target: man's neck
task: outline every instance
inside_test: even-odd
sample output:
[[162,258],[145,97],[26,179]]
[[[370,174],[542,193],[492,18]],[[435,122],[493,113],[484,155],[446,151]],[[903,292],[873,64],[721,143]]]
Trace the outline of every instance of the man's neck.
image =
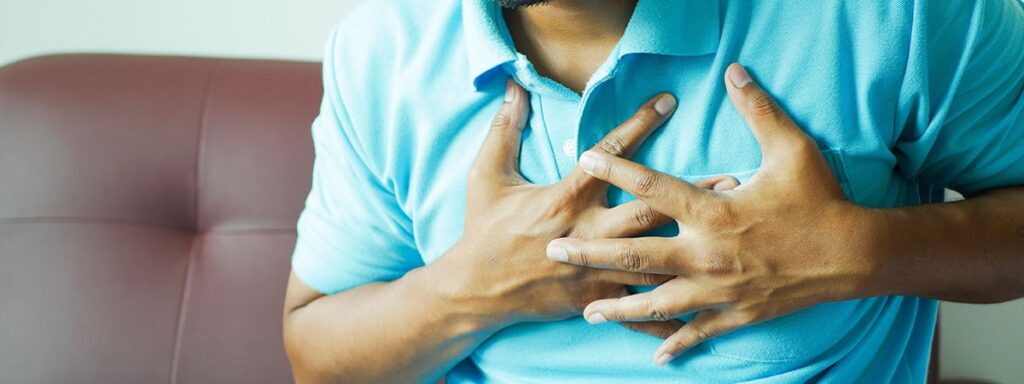
[[505,17],[517,49],[529,58],[540,75],[548,77],[568,87],[578,93],[582,92],[591,76],[607,58],[624,33],[636,5],[636,0],[554,0],[547,4],[506,11]]

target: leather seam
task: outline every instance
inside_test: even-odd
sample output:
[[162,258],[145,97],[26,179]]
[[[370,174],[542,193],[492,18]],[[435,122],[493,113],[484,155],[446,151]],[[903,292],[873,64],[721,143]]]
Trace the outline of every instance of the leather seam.
[[216,80],[216,74],[223,63],[223,60],[217,60],[211,67],[204,89],[203,98],[199,118],[199,126],[196,141],[195,172],[193,202],[192,210],[193,226],[198,230],[200,221],[200,204],[202,172],[203,171],[202,162],[205,147],[204,143],[209,117],[209,106],[214,87]]
[[[208,119],[209,105],[218,69],[222,64],[224,60],[215,60],[211,66],[203,90],[203,99],[199,113],[199,125],[196,140],[196,146],[194,184],[192,211],[192,227],[198,231],[200,219],[200,200],[202,173],[202,156],[204,147],[203,143]],[[186,269],[174,337],[174,344],[170,367],[170,384],[176,384],[178,380],[178,374],[181,352],[181,347],[192,281],[192,276],[196,255],[200,248],[203,237],[196,237],[191,251],[186,262]]]
[[182,341],[187,314],[188,305],[191,293],[193,282],[193,273],[196,256],[200,252],[202,245],[203,237],[196,237],[186,263],[186,272],[180,301],[180,305],[176,322],[171,362],[170,383],[176,384],[178,380],[178,370],[180,362]]

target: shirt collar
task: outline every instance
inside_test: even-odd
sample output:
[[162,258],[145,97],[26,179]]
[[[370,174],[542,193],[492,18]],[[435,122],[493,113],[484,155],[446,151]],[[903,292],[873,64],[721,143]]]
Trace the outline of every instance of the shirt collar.
[[719,0],[639,0],[619,45],[619,57],[634,53],[676,56],[699,56],[715,53],[719,44],[720,34],[720,17]]
[[464,0],[462,9],[465,38],[470,70],[474,87],[479,90],[486,75],[501,65],[516,60],[517,54],[511,36],[505,23],[501,7],[493,0]]
[[[720,34],[719,0],[639,0],[618,47],[618,57],[634,54],[651,54],[677,56],[697,56],[715,53],[719,44]],[[517,53],[505,22],[501,7],[493,0],[464,0],[462,9],[465,38],[470,70],[474,87],[479,90],[485,78],[495,69],[506,63],[517,60]]]

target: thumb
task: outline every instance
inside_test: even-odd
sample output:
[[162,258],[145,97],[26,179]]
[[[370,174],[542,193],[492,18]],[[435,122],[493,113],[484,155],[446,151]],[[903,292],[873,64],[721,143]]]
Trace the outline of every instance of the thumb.
[[511,78],[507,82],[504,102],[492,121],[491,126],[472,165],[471,182],[478,183],[518,184],[524,181],[519,172],[519,159],[522,132],[527,123],[529,112],[529,94]]
[[806,151],[817,150],[816,143],[794,123],[788,114],[779,106],[777,102],[754,81],[744,67],[736,62],[726,69],[726,88],[732,102],[744,119],[761,146],[763,158],[763,167],[777,159],[796,154],[802,154]]

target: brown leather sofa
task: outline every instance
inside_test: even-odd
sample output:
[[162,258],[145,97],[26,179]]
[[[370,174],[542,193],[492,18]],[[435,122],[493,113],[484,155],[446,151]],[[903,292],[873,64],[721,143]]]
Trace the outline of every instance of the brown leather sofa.
[[[100,55],[63,55],[31,59],[0,68],[0,383],[280,383],[292,380],[281,342],[281,308],[295,234],[294,225],[309,186],[312,157],[309,127],[317,112],[322,91],[317,63]],[[935,382],[938,355],[934,353],[929,382]]]
[[0,69],[0,383],[279,383],[292,381],[281,342],[281,312],[296,219],[309,187],[312,156],[309,127],[318,110],[322,91],[318,64],[284,62],[93,55],[63,55],[25,60]]

